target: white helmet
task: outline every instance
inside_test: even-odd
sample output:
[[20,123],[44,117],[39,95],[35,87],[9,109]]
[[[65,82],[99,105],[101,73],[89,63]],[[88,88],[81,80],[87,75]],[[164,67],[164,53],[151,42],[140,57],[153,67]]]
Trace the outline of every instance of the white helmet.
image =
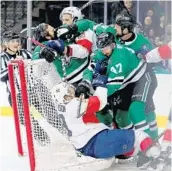
[[62,16],[65,14],[70,14],[72,16],[73,20],[78,20],[83,19],[84,16],[81,11],[78,7],[73,7],[75,6],[71,7],[68,7],[64,8],[60,14],[60,20],[62,20]]
[[74,98],[75,94],[75,87],[73,85],[63,82],[60,83],[54,86],[51,92],[52,92],[52,96],[55,102],[60,103],[67,103],[72,99]]

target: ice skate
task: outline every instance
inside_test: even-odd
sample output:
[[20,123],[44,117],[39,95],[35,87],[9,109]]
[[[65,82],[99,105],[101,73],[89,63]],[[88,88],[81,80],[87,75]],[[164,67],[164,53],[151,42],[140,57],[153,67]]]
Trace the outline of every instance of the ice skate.
[[166,151],[162,151],[159,157],[155,159],[151,162],[150,163],[147,169],[149,171],[162,171],[169,166],[171,166],[171,157],[170,159],[171,151],[171,147],[169,146]]

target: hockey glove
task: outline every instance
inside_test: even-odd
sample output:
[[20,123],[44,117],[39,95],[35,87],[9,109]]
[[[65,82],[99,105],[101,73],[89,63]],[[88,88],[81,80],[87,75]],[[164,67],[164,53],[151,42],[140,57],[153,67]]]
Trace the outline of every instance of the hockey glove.
[[56,31],[57,37],[63,40],[71,39],[77,35],[78,33],[78,29],[76,25],[75,24],[71,26],[65,25],[63,25],[58,28],[57,29]]
[[92,85],[95,90],[96,88],[97,87],[106,87],[107,79],[107,77],[103,75],[98,74],[93,77],[95,77],[92,82]]
[[56,40],[52,40],[48,41],[46,46],[53,49],[60,55],[62,55],[64,51],[65,47],[64,41],[60,39]]
[[57,56],[57,53],[52,49],[48,47],[45,47],[41,49],[40,54],[40,58],[44,58],[46,61],[50,63],[54,61],[56,56]]
[[84,97],[87,98],[89,97],[90,93],[91,86],[90,83],[84,80],[79,83],[77,89],[76,87],[75,95],[76,97],[80,97],[81,94],[84,94]]
[[94,68],[95,72],[96,75],[97,73],[101,75],[106,75],[107,68],[108,64],[108,60],[106,59],[104,60],[98,61],[95,66],[95,70]]

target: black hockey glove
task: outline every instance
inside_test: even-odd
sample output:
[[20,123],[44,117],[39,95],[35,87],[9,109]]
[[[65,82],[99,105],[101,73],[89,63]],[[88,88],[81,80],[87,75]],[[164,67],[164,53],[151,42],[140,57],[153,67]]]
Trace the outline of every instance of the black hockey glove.
[[108,63],[108,59],[104,59],[106,60],[101,60],[96,62],[95,68],[94,71],[95,69],[95,74],[97,74],[97,73],[102,75],[106,75]]
[[40,54],[40,58],[44,58],[46,61],[50,63],[54,61],[56,56],[57,56],[56,52],[52,49],[48,47],[45,47],[41,49]]
[[79,83],[77,89],[76,87],[75,95],[76,97],[80,97],[81,94],[84,94],[84,97],[87,98],[89,97],[90,93],[91,86],[89,82],[88,84],[88,82],[84,80]]
[[78,35],[78,29],[76,25],[75,24],[71,26],[65,25],[63,25],[56,29],[56,33],[57,37],[63,40],[72,39]]

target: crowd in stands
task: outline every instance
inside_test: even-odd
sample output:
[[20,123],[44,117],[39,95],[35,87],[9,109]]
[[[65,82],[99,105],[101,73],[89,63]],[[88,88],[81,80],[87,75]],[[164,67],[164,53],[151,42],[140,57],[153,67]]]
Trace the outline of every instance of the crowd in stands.
[[[139,4],[139,20],[142,26],[142,28],[147,37],[150,39],[155,46],[160,46],[164,44],[169,42],[171,39],[171,6],[170,1],[164,1],[161,0],[157,1],[140,1]],[[123,0],[124,4],[130,13],[135,17],[137,17],[137,9],[138,11],[137,1],[127,0]]]

